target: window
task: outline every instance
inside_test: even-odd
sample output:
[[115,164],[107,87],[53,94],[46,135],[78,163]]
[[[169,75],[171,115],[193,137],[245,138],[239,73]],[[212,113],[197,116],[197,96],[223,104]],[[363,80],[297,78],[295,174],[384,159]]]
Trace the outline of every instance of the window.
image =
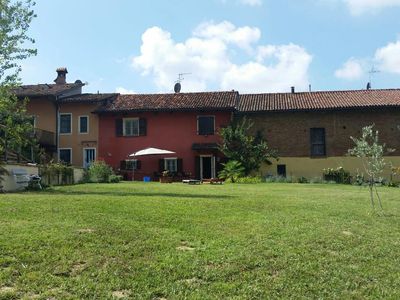
[[89,117],[87,116],[79,116],[79,133],[84,134],[89,132]]
[[168,170],[170,172],[177,172],[177,158],[165,158],[164,161],[164,170]]
[[311,156],[324,156],[326,155],[325,134],[325,128],[311,128],[310,130],[311,152]]
[[286,177],[286,165],[278,164],[277,167],[277,172],[278,176]]
[[128,170],[137,170],[138,168],[138,161],[135,159],[131,159],[133,160],[125,160],[125,169]]
[[59,149],[59,161],[67,164],[71,164],[72,160],[72,149],[68,148],[64,148],[66,149]]
[[212,135],[214,134],[215,126],[215,117],[213,116],[198,116],[197,121],[198,119],[198,134],[201,135]]
[[72,130],[71,122],[72,116],[72,115],[68,113],[69,114],[60,114],[60,128],[59,130],[60,134],[70,134]]
[[123,119],[123,135],[126,136],[139,136],[139,119],[137,118],[130,118],[128,119]]

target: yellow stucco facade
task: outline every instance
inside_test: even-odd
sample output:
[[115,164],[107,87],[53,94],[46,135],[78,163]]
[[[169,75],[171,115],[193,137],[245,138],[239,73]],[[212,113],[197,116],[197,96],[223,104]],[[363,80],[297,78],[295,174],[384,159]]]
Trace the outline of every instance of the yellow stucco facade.
[[[360,158],[343,156],[337,157],[318,158],[296,157],[283,157],[276,161],[272,161],[273,165],[268,165],[264,164],[260,169],[259,172],[262,176],[271,175],[277,176],[277,165],[286,165],[286,175],[294,178],[305,177],[309,179],[316,178],[322,178],[324,168],[334,168],[341,167],[350,172],[352,176],[356,176],[358,171],[360,173],[365,173],[364,171],[362,162]],[[385,158],[387,165],[385,169],[384,176],[386,179],[390,179],[391,173],[391,166],[400,166],[400,156],[387,156]]]

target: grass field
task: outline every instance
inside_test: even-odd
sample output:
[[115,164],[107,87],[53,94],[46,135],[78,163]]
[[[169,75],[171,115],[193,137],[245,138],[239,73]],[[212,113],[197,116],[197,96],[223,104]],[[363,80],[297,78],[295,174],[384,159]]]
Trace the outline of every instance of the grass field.
[[0,195],[0,299],[109,299],[116,298],[153,299],[227,299],[307,298],[352,299],[400,299],[400,189],[380,188],[386,215],[372,213],[366,189],[352,186],[330,185],[264,184],[253,185],[189,186],[181,184],[135,183],[104,184],[91,184],[57,188],[44,192]]

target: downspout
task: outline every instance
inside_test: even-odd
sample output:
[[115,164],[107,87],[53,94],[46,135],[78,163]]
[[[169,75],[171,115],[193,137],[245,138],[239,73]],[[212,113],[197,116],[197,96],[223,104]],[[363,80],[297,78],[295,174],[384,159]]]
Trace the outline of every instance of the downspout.
[[58,96],[55,96],[55,100],[56,114],[56,158],[57,156],[56,161],[59,162],[59,109]]

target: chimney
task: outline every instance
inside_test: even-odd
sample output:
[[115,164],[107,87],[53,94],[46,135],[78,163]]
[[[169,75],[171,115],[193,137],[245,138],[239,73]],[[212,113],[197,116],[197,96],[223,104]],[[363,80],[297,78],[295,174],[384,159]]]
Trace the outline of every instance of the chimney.
[[293,85],[291,88],[291,93],[294,94],[295,92],[295,87]]
[[67,68],[63,67],[59,67],[61,68],[57,68],[57,78],[53,81],[57,84],[66,84],[66,74],[68,73]]

